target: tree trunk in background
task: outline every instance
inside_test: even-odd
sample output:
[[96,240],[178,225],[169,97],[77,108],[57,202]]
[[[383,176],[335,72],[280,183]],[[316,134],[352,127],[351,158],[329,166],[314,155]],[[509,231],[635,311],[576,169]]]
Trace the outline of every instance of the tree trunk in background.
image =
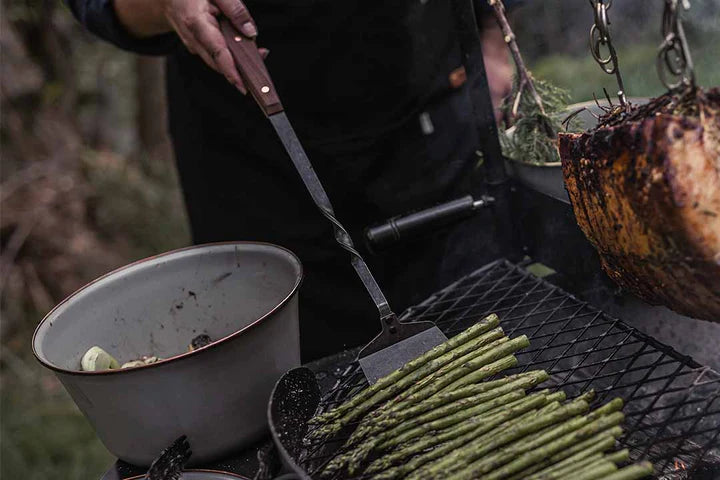
[[140,147],[143,152],[143,168],[149,172],[167,171],[158,164],[164,164],[171,159],[171,150],[167,130],[167,116],[165,86],[165,74],[164,59],[156,57],[138,56],[135,64],[136,77],[137,127],[137,131]]

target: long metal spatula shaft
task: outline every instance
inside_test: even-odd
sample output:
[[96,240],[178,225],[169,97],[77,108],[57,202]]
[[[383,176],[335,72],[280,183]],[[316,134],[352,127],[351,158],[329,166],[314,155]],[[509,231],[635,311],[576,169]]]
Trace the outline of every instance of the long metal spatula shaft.
[[[333,225],[335,238],[340,245],[351,254],[351,263],[370,295],[380,314],[382,327],[381,333],[360,351],[359,358],[365,357],[365,363],[360,363],[370,382],[372,379],[368,373],[368,361],[374,374],[381,376],[395,370],[425,351],[446,340],[444,334],[431,322],[417,322],[406,324],[399,323],[388,302],[359,252],[355,248],[349,234],[336,217],[329,199],[287,117],[254,39],[242,36],[226,19],[220,18],[220,27],[240,73],[249,92],[269,119],[313,199],[323,214]],[[382,358],[368,357],[384,350]],[[432,330],[431,335],[425,330]]]
[[372,298],[379,311],[381,318],[385,319],[394,315],[384,295],[361,255],[356,249],[349,234],[335,216],[330,200],[312,166],[285,113],[281,112],[268,117],[271,122],[314,201],[325,217],[333,224],[335,238],[338,243],[352,255],[352,265]]
[[379,310],[383,331],[360,352],[359,357],[361,366],[370,384],[446,340],[445,335],[430,322],[418,322],[411,324],[399,324],[386,299],[360,253],[356,250],[348,233],[335,216],[331,203],[309,160],[284,112],[280,112],[269,116],[271,122],[313,199],[325,217],[333,224],[335,237],[338,243],[352,255],[351,263]]

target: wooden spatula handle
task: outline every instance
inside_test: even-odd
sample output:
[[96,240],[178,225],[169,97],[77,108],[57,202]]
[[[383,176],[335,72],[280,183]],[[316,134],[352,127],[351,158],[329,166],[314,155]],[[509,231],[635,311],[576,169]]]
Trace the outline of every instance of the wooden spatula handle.
[[283,107],[254,39],[249,38],[241,34],[231,25],[229,21],[223,18],[219,21],[221,30],[232,54],[239,72],[248,90],[253,96],[265,114],[270,115],[283,111]]

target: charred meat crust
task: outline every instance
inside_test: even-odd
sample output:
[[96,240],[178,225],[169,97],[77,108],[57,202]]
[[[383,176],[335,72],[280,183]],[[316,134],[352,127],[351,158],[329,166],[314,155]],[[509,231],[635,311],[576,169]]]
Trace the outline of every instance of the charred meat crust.
[[618,284],[652,304],[661,304],[685,315],[720,322],[720,90],[714,89],[697,93],[697,113],[686,116],[655,112],[581,134],[560,134],[559,147],[565,182],[579,226],[598,251],[605,271]]

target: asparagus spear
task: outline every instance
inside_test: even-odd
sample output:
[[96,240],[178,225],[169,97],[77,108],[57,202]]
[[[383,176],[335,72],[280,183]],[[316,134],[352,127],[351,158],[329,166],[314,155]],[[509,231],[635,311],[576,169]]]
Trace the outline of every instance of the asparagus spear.
[[[524,375],[502,387],[494,389],[486,393],[477,395],[469,402],[465,399],[445,407],[433,410],[415,420],[404,423],[396,422],[386,422],[373,431],[373,425],[368,425],[364,434],[368,435],[374,433],[375,435],[362,445],[355,448],[353,452],[338,457],[331,462],[326,469],[329,473],[340,468],[349,461],[349,470],[352,474],[364,459],[382,442],[389,440],[392,436],[411,429],[422,422],[427,422],[448,416],[468,405],[485,403],[504,391],[515,390],[522,384],[530,385],[544,380],[547,376],[546,372],[539,371],[529,375]],[[515,357],[506,357],[480,369],[484,376],[488,376],[515,365],[517,361]],[[441,404],[443,399],[439,396],[435,398],[430,398],[426,407],[430,405]],[[442,426],[451,424],[455,420],[451,418],[439,424]],[[496,402],[487,407],[492,408],[502,405]],[[396,426],[392,432],[387,432],[387,429]],[[520,396],[524,395],[524,392],[520,391]],[[520,397],[512,397],[510,401]],[[397,411],[393,410],[391,414]]]
[[[525,403],[534,401],[538,397],[543,397],[544,401],[543,404],[551,400],[548,389],[525,397],[521,397],[514,401],[505,404],[501,404],[501,399],[497,398],[497,406],[492,406],[488,404],[482,404],[467,410],[461,411],[456,414],[425,424],[433,430],[442,433],[457,429],[462,429],[466,426],[468,422],[478,421],[478,413],[482,413],[482,417],[499,414],[514,408]],[[388,447],[405,443],[415,437],[417,432],[413,430],[402,433],[388,442],[382,445],[382,447]],[[462,422],[469,418],[467,422]]]
[[[492,416],[503,412],[515,407],[519,404],[526,402],[538,396],[543,396],[545,397],[550,396],[550,389],[545,389],[541,391],[536,392],[531,395],[517,399],[504,405],[499,405],[488,410],[482,413],[482,416]],[[407,439],[403,437],[411,432],[404,432],[400,437],[401,443],[405,443]],[[455,425],[442,429],[442,432],[459,427]],[[490,382],[482,382],[485,383],[492,383]],[[546,401],[543,405],[547,403]]]
[[582,458],[582,453],[606,451],[601,448],[611,442],[605,437],[609,436],[613,438],[613,443],[608,448],[614,447],[614,440],[622,435],[622,428],[618,426],[615,426],[601,433],[567,449],[551,457],[550,461],[554,463],[563,463],[561,462],[577,455],[579,456],[575,458]]
[[[475,440],[479,440],[487,437],[492,438],[500,434],[504,431],[515,428],[525,422],[537,416],[537,410],[532,410],[519,416],[515,416],[509,419],[505,422],[497,426],[493,429],[484,433],[483,436],[477,436]],[[417,469],[413,462],[420,459],[416,458],[409,465],[414,470],[406,477],[402,477],[411,480],[415,480],[425,478],[425,473],[429,468],[438,463],[439,462],[431,463],[422,468]],[[440,457],[436,455],[423,455],[423,457],[427,457],[427,459],[439,459]],[[466,446],[469,442],[463,442],[460,446],[461,448]],[[445,452],[451,454],[454,452]],[[423,463],[427,463],[426,459]]]
[[[497,380],[479,383],[459,390],[453,393],[453,398],[460,399],[472,396],[504,386],[513,381],[531,376],[536,372],[529,372],[509,376]],[[365,437],[367,433],[375,428],[375,424],[381,419],[385,417],[391,409],[388,402],[380,408],[372,412],[365,417],[348,441],[348,445],[353,444],[361,437]]]
[[[534,441],[541,437],[548,439],[547,434],[561,428],[551,425],[529,436],[522,440],[522,444]],[[594,390],[591,390],[578,397],[573,401],[584,401],[589,404],[594,398],[595,394]],[[541,409],[540,414],[545,414],[555,410],[561,405],[558,401],[547,405]],[[595,418],[592,413],[583,420],[578,420],[579,423],[583,423]],[[605,412],[609,413],[615,410],[609,409],[605,409],[601,414]],[[562,394],[563,398],[565,395],[563,392]]]
[[[403,398],[401,401],[396,401],[388,413],[402,409],[414,404],[436,393],[449,384],[462,377],[466,378],[467,384],[479,382],[489,376],[484,368],[495,363],[500,359],[507,358],[515,352],[530,345],[527,337],[524,335],[517,338],[510,340],[487,351],[479,351],[476,357],[460,365],[444,374],[433,379]],[[499,373],[500,369],[491,374]]]
[[449,372],[484,354],[509,341],[509,338],[502,336],[469,352],[463,356],[457,358],[431,374],[424,377],[374,411],[369,413],[363,420],[366,425],[372,423],[378,418],[390,411],[400,402],[401,402],[411,395],[423,389],[429,383],[445,375]]
[[311,425],[326,423],[337,420],[344,414],[355,409],[366,401],[371,399],[373,395],[388,387],[392,386],[402,379],[426,365],[431,361],[440,357],[475,338],[497,327],[500,321],[496,314],[491,314],[482,321],[478,323],[427,352],[416,359],[409,362],[399,369],[382,378],[340,406],[330,411],[317,416],[310,420]]
[[588,410],[588,404],[583,400],[576,400],[550,413],[537,417],[512,428],[504,428],[499,431],[484,436],[470,443],[465,447],[454,452],[441,460],[430,465],[420,471],[415,472],[411,478],[423,479],[432,478],[443,478],[450,472],[455,471],[467,464],[480,458],[487,453],[491,452],[502,446],[522,438],[529,434],[536,432],[548,426],[565,420]]
[[556,392],[548,395],[548,404],[541,408],[538,413],[543,414],[552,412],[553,410],[557,410],[562,404],[565,400],[565,392]]
[[583,469],[572,472],[572,476],[573,480],[593,480],[602,479],[619,470],[614,463],[602,460],[600,461],[589,465]]
[[[413,385],[405,392],[403,396],[393,400],[393,401],[400,400],[422,389],[428,383],[447,374],[449,372],[457,368],[479,356],[488,352],[509,341],[510,339],[504,335],[492,341],[484,344],[447,364],[433,373],[427,376],[420,381]],[[393,406],[391,402],[388,406]]]
[[385,415],[393,415],[422,401],[437,393],[444,383],[451,381],[451,379],[457,376],[469,373],[478,382],[517,365],[517,358],[512,355],[507,355],[507,352],[515,349],[509,341],[506,345],[511,347],[500,346],[498,351],[488,353],[482,361],[472,362],[468,362],[467,367],[452,372],[445,377],[449,378],[441,378],[434,382],[428,385],[424,389],[409,396],[389,410]]
[[[550,377],[546,372],[541,370],[509,377],[492,382],[487,382],[469,386],[452,392],[441,392],[409,408],[391,413],[377,419],[372,424],[360,426],[349,440],[347,446],[355,445],[359,440],[370,435],[375,435],[374,440],[382,441],[409,429],[416,423],[425,423],[436,419],[445,417],[468,407],[481,405],[494,398],[519,389],[525,390],[545,381]],[[407,420],[420,416],[417,422],[408,422]],[[488,390],[489,384],[495,384],[496,388]]]
[[582,399],[586,401],[590,404],[595,398],[596,394],[594,389],[591,389],[577,397],[577,399]]
[[506,458],[498,458],[493,461],[486,461],[482,459],[449,477],[448,480],[458,480],[475,478],[482,475],[483,480],[498,480],[510,476],[531,466],[545,458],[554,454],[561,450],[588,438],[599,432],[619,424],[625,418],[621,412],[615,412],[609,415],[602,417],[543,446],[524,453],[508,463]]
[[[578,428],[605,415],[618,411],[622,408],[622,400],[616,399],[591,412],[586,416],[570,421]],[[553,439],[557,437],[564,427],[561,425],[556,427],[550,426],[545,430],[529,436],[521,441],[519,445],[523,446],[528,445],[532,448],[545,442]],[[586,401],[594,397],[594,391],[579,397],[576,401],[581,400]],[[569,428],[573,425],[569,425],[564,428]]]
[[382,433],[377,436],[383,446],[388,447],[405,442],[415,437],[420,433],[447,428],[467,419],[524,398],[525,394],[523,389],[515,388],[510,388],[499,391],[495,390],[459,401],[438,409],[430,411]]
[[[529,476],[519,477],[528,480],[560,480],[567,478],[568,474],[581,470],[601,460],[611,462],[615,464],[625,461],[629,458],[629,451],[625,449],[605,456],[600,452],[593,453],[584,458],[578,459],[560,466],[557,464],[534,475]],[[614,438],[610,437],[613,441],[614,445]],[[567,459],[571,460],[572,457]]]
[[[554,458],[544,460],[539,464],[529,467],[526,471],[520,472],[524,475],[518,475],[517,478],[524,478],[528,475],[537,471],[542,470],[551,465],[563,459],[569,457],[574,458],[560,462],[561,465],[567,462],[576,460],[595,452],[604,451],[614,446],[615,438],[622,434],[622,429],[619,427],[615,427],[607,432],[603,432],[594,437],[559,453]],[[623,405],[622,399],[616,398],[599,408],[589,414],[581,420],[576,422],[580,425],[599,418],[604,415],[620,410]],[[549,427],[548,431],[541,432],[524,440],[524,442],[533,441],[542,435],[543,437],[539,442],[552,438],[552,434],[548,435],[545,434],[551,432],[553,427]],[[585,400],[594,398],[594,392],[591,391],[582,396],[577,397]]]
[[470,432],[460,436],[440,445],[436,448],[414,458],[408,462],[389,469],[373,478],[380,480],[387,480],[399,478],[404,478],[407,474],[416,470],[425,464],[432,461],[443,457],[466,445],[475,439],[489,432],[491,434],[499,429],[508,427],[519,418],[523,418],[524,415],[533,414],[534,410],[527,411],[523,406],[518,406],[507,411],[493,416],[482,423],[475,429]]
[[[375,449],[384,450],[406,442],[427,432],[445,429],[442,434],[434,435],[427,439],[425,443],[435,445],[440,441],[449,440],[473,430],[477,427],[478,423],[487,421],[488,416],[479,414],[507,404],[524,397],[524,391],[516,390],[505,395],[480,404],[468,410],[459,409],[457,413],[448,410],[448,414],[434,420],[437,412],[432,412],[419,418],[425,417],[429,421],[420,423],[418,427],[407,430],[416,422],[406,425],[402,424],[360,445],[355,451],[350,466],[349,470],[352,474],[359,464],[363,460]],[[539,396],[530,400],[528,404],[521,403],[512,411],[519,412],[527,410],[535,405],[542,405],[545,401],[544,396]],[[445,428],[454,426],[457,428]]]
[[[602,416],[622,409],[622,400],[616,399],[590,413],[587,416],[571,420],[571,424],[558,426],[550,425],[545,429],[528,436],[519,443],[520,447],[528,444],[532,445],[537,444],[541,444],[546,441],[555,438],[563,428],[577,428]],[[585,394],[576,398],[574,401],[591,401],[595,393],[591,390]]]
[[478,379],[471,375],[475,370],[493,361],[527,347],[529,343],[525,335],[511,340],[506,337],[501,338],[454,361],[411,387],[405,392],[386,404],[382,409],[378,410],[378,414],[383,414],[398,408],[405,408],[403,402],[408,399],[421,397],[428,392],[428,388],[433,389],[433,394],[440,390],[457,379],[463,377],[468,377],[469,381],[465,385],[477,382],[487,377],[482,376]]
[[[476,468],[476,470],[486,472],[491,470],[491,467],[498,467],[527,452],[540,447],[561,436],[574,431],[587,424],[587,417],[576,417],[555,425],[551,425],[550,428],[540,431],[540,435],[536,434],[521,438],[502,449],[491,452],[490,455],[484,458],[480,458],[473,464]],[[464,465],[458,465],[453,467],[454,471],[462,469]]]
[[[414,437],[425,432],[457,423],[455,416],[460,416],[468,419],[473,413],[478,414],[493,408],[524,397],[524,390],[515,390],[502,395],[496,396],[476,406],[469,409],[458,408],[458,411],[454,417],[450,411],[448,416],[432,421],[437,412],[428,412],[428,414],[414,419],[393,429],[374,436],[355,446],[345,454],[338,456],[326,466],[326,472],[331,473],[342,468],[347,464],[349,473],[353,474],[361,462],[375,450],[384,450],[388,447],[382,444],[396,445],[397,435],[408,429],[415,432]],[[351,448],[346,444],[345,449]],[[494,394],[493,390],[487,394]]]
[[[615,445],[615,439],[621,435],[622,431],[621,427],[617,426],[608,430],[601,432],[590,438],[543,461],[538,464],[534,465],[532,471],[521,471],[522,475],[518,474],[517,478],[538,480],[546,475],[553,474],[557,471],[578,465],[594,455],[600,456],[605,451],[611,448]],[[536,475],[530,475],[535,472],[539,472]]]
[[624,404],[623,400],[621,398],[617,397],[593,411],[589,414],[589,418],[594,420],[600,417],[614,412],[619,411],[623,408]]
[[605,477],[604,480],[636,480],[653,474],[653,467],[651,463],[646,461],[640,463],[631,465],[621,469],[614,473]]
[[476,352],[484,349],[476,350],[483,342],[490,342],[503,335],[502,330],[498,328],[470,341],[466,344],[431,361],[423,367],[405,376],[387,388],[376,393],[366,400],[358,405],[352,410],[348,411],[338,419],[332,422],[327,422],[318,428],[310,432],[307,437],[308,441],[326,437],[335,434],[345,426],[361,417],[379,403],[387,400],[395,395],[402,397],[406,396],[405,390],[454,359],[463,357],[467,354],[464,349],[472,347]]
[[610,454],[604,455],[606,459],[616,464],[627,461],[629,458],[629,449],[623,449],[616,452]]
[[[375,473],[386,469],[429,448],[458,438],[477,429],[482,425],[488,426],[488,422],[504,421],[542,406],[548,400],[544,394],[535,394],[507,405],[507,410],[503,413],[487,413],[475,416],[455,426],[436,432],[436,434],[425,437],[378,459],[366,469],[365,473]],[[401,445],[423,433],[419,427],[382,444],[380,448],[385,450],[397,445]],[[466,412],[458,412],[463,414]]]
[[[540,410],[539,414],[543,414],[548,413],[560,407],[562,401],[566,400],[566,396],[563,391],[559,391],[554,394],[558,397],[551,403],[549,403]],[[594,390],[591,390],[580,396],[579,396],[574,400],[583,400],[590,404],[594,398]],[[536,433],[529,437],[529,439],[535,438],[545,433],[549,430],[553,428],[553,426],[546,427],[546,429]]]
[[[518,479],[529,480],[559,480],[565,478],[567,474],[585,467],[603,458],[602,453],[594,453],[589,456],[573,463],[565,465],[562,467],[551,471],[548,469],[542,470],[539,472],[531,475],[530,469],[526,469],[510,477],[508,480]],[[536,472],[544,467],[544,463],[545,462],[532,466]]]
[[[405,400],[414,389],[410,389],[365,417],[345,445],[347,449],[372,433],[381,431],[386,427],[380,428],[378,426],[382,418],[392,418],[394,412],[397,405],[403,406]],[[486,382],[475,385],[471,385],[456,392],[450,393],[448,399],[466,397],[478,393],[490,390],[506,384],[511,381],[533,377],[537,375],[537,372],[528,372],[526,373],[518,374],[491,382]],[[488,345],[473,353],[473,355],[479,356],[484,353],[489,353],[493,346],[505,342],[495,341]],[[513,356],[500,362],[514,362],[507,364],[507,368],[514,366],[516,360]],[[486,371],[481,369],[479,373],[486,377],[493,374],[487,374]],[[437,372],[432,377],[437,376]],[[503,340],[507,341],[506,336]]]
[[[453,391],[458,389],[466,385],[473,383],[473,380],[471,376],[464,376],[444,387],[441,392]],[[512,340],[515,341],[520,341],[523,337],[526,339],[528,338],[524,335]],[[529,340],[526,345],[525,342],[522,342],[522,346],[519,348],[524,348],[529,346]]]

